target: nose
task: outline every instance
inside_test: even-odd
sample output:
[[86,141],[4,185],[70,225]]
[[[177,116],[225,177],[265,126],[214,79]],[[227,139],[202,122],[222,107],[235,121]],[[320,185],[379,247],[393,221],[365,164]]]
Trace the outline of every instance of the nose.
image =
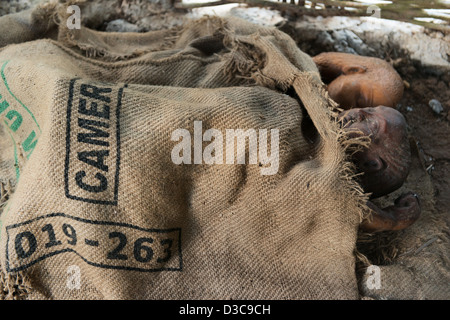
[[376,159],[372,159],[364,161],[359,165],[361,170],[366,173],[373,173],[381,171],[384,167],[383,161],[379,158],[374,158]]

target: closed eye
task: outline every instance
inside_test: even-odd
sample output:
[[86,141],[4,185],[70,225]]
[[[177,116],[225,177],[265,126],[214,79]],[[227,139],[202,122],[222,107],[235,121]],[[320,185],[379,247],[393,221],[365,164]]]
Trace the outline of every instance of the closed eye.
[[386,162],[383,158],[379,157],[381,158],[379,158],[382,164],[382,170],[385,170],[388,166]]

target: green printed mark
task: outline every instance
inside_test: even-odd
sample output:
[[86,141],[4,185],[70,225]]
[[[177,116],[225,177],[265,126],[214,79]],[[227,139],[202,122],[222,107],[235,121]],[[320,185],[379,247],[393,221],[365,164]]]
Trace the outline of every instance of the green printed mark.
[[[4,112],[9,106],[9,103],[5,100],[4,100],[0,102],[0,114]],[[0,100],[2,99],[2,95],[0,93]]]
[[[6,61],[1,68],[0,73],[5,86],[8,91],[13,98],[25,109],[32,118],[41,133],[41,130],[39,124],[38,124],[36,119],[33,114],[17,97],[12,93],[10,89],[4,73],[4,70],[9,61]],[[1,105],[0,107],[0,114],[1,112]]]
[[32,131],[25,141],[22,144],[23,149],[26,154],[27,159],[29,158],[37,143],[36,135],[35,131]]
[[11,110],[6,114],[6,118],[7,118],[10,120],[16,119],[9,125],[5,120],[5,122],[8,126],[13,132],[16,132],[22,123],[23,119],[21,114],[15,110]]
[[[24,156],[29,159],[37,143],[37,134],[33,129],[26,139],[21,143],[17,143],[13,135],[24,123],[24,117],[25,113],[22,114],[20,110],[7,110],[11,105],[6,99],[5,95],[0,94],[0,114],[6,112],[4,122],[9,129],[8,132],[14,144],[14,155],[15,167],[17,182],[20,176],[20,173],[18,156],[19,146],[23,147]],[[9,93],[23,108],[29,115],[37,126],[39,134],[42,131],[34,116],[30,110],[12,93],[5,75],[5,69],[9,61],[1,61],[0,75],[6,88]],[[23,140],[19,138],[19,140]]]

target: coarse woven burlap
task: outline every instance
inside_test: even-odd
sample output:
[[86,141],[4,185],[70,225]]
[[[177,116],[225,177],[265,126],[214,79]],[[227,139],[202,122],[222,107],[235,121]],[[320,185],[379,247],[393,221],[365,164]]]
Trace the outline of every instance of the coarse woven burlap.
[[0,39],[0,48],[13,43],[21,43],[27,41],[34,40],[38,38],[50,37],[54,37],[56,29],[56,22],[54,18],[56,13],[56,1],[44,1],[42,0],[40,5],[35,6],[33,9],[29,9],[19,12],[5,15],[1,17],[1,21],[0,30],[1,34]]
[[[274,28],[261,27],[236,19],[205,18],[188,24],[183,30],[129,35],[125,48],[121,44],[122,35],[111,36],[87,29],[65,30],[60,26],[58,41],[45,39],[4,46],[0,52],[1,181],[8,199],[1,212],[1,281],[3,298],[48,299],[359,299],[355,267],[355,244],[366,197],[352,178],[352,165],[347,161],[346,148],[356,142],[347,140],[333,119],[333,104],[324,90],[317,70],[310,57],[299,50],[290,37]],[[233,165],[225,162],[227,129],[255,130],[259,135],[257,163],[250,163],[250,143],[245,146],[246,164],[238,164],[236,150],[232,153]],[[175,164],[171,156],[180,140],[172,138],[175,131],[191,137],[192,163]],[[201,157],[202,149],[211,151],[209,131],[214,137],[214,155],[219,163],[207,164]],[[266,162],[262,156],[265,128],[267,132],[268,150],[279,161]],[[118,52],[123,61],[101,61],[107,52]],[[136,54],[145,42],[151,42],[151,50]],[[92,58],[86,58],[79,52],[88,52]],[[274,174],[262,174],[276,167]]]

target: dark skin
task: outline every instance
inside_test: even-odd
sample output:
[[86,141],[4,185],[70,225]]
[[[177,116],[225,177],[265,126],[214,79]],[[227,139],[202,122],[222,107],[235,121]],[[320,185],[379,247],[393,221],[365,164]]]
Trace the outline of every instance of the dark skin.
[[[388,194],[402,186],[407,174],[407,170],[403,173],[398,173],[387,155],[387,150],[391,149],[396,150],[400,147],[406,133],[406,122],[401,113],[394,109],[382,106],[374,108],[360,108],[344,111],[339,115],[343,128],[348,131],[350,137],[367,136],[371,138],[370,147],[353,155],[353,160],[359,170],[364,173],[361,183],[364,191],[372,193],[372,199]],[[404,229],[416,221],[420,215],[420,205],[418,197],[413,192],[408,192],[396,199],[394,205],[381,209],[369,201],[368,206],[372,211],[372,219],[363,221],[361,227],[364,231],[373,232]]]
[[[410,147],[405,144],[406,132],[406,122],[402,114],[394,108],[403,95],[403,84],[401,78],[391,66],[380,59],[333,52],[321,54],[313,58],[319,69],[323,81],[327,84],[330,97],[337,102],[344,111],[339,114],[339,119],[344,129],[349,132],[349,137],[368,136],[372,139],[368,148],[354,154],[352,159],[359,171],[363,173],[360,182],[365,192],[371,193],[372,199],[391,193],[402,186],[409,171],[410,159],[395,155],[396,151]],[[369,200],[367,204],[372,211],[372,216],[370,220],[364,220],[360,226],[363,231],[370,232],[375,232],[404,229],[412,224],[419,218],[421,210],[418,196],[411,192],[407,192],[396,199],[394,205],[381,209]]]

